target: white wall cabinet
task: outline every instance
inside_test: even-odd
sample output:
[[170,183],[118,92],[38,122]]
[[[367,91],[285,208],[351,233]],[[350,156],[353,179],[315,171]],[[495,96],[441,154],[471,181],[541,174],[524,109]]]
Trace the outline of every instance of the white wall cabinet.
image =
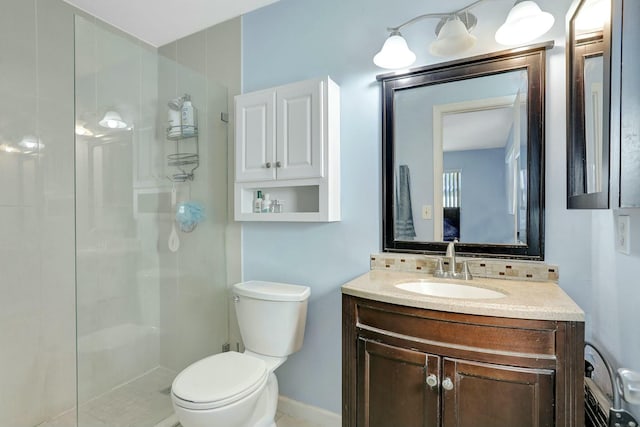
[[[235,220],[240,221],[297,221],[324,222],[340,220],[340,152],[340,110],[339,87],[328,77],[294,83],[235,96],[236,121],[235,166]],[[253,213],[254,196],[258,190],[270,194],[272,200],[279,200],[282,205],[282,213]]]

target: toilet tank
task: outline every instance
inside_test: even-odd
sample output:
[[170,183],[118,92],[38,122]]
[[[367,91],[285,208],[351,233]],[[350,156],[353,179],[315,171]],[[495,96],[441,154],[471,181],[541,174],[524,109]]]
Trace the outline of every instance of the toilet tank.
[[244,344],[246,349],[259,354],[276,357],[285,357],[299,350],[303,343],[307,312],[307,305],[310,292],[310,288],[305,286],[261,281],[249,281],[236,284],[233,288],[236,314]]

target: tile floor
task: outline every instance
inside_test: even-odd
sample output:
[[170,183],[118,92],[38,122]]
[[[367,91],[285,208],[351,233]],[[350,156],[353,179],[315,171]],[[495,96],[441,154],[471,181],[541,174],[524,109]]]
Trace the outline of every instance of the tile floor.
[[[78,425],[82,427],[152,427],[174,414],[168,389],[177,373],[165,368],[156,368],[151,372],[81,405],[78,414]],[[75,411],[70,411],[60,416],[37,427],[75,427]]]
[[[319,425],[311,423],[308,421],[296,418],[293,417],[278,411],[275,419],[278,427],[323,427]],[[169,427],[181,427],[180,423],[167,426]],[[165,427],[164,425],[161,427]]]
[[[169,392],[169,388],[176,374],[172,371],[165,368],[157,368],[147,374],[117,388],[80,406],[78,421],[78,427],[180,427],[174,416]],[[277,427],[323,427],[308,421],[296,418],[278,411],[276,415]],[[54,419],[39,425],[38,427],[76,427],[75,420],[75,411],[70,411]]]
[[276,421],[277,427],[323,427],[320,425],[311,423],[311,422],[293,417],[282,413],[277,411],[276,417]]

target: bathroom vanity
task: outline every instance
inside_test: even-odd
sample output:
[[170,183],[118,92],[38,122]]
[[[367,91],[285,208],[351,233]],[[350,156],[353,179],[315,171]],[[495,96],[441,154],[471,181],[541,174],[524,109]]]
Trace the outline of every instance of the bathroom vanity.
[[[583,371],[584,312],[557,286],[558,268],[544,264],[544,122],[546,51],[554,44],[545,43],[446,62],[378,76],[381,86],[383,168],[382,215],[383,254],[371,258],[373,270],[343,286],[343,427],[584,427]],[[485,143],[498,133],[491,121],[490,134],[481,135],[477,126],[466,126],[466,122],[448,123],[458,115],[483,114],[489,111],[505,111],[507,124],[497,151],[489,150]],[[455,266],[455,252],[465,256],[473,281],[435,279],[432,274],[459,273],[461,268],[444,268],[434,261],[446,251],[446,260]],[[472,128],[468,142],[458,147],[461,137],[447,137],[453,129]],[[455,242],[455,250],[448,254],[451,243]]]
[[434,282],[461,284],[464,282],[438,279],[424,273],[373,270],[343,286],[343,427],[360,427],[455,427],[541,426],[583,427],[583,375],[584,313],[555,283],[478,278],[463,284],[503,294],[501,298],[465,299],[460,293],[451,298],[425,295],[400,289],[394,285],[411,282]]

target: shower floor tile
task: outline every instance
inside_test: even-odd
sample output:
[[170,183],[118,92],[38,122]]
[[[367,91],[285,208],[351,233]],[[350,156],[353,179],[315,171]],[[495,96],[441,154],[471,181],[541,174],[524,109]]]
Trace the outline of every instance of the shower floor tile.
[[79,413],[79,427],[102,427],[101,423],[113,427],[151,427],[173,414],[172,404],[170,396],[166,391],[171,384],[176,374],[172,371],[164,368],[157,368],[149,373],[131,382],[121,386],[81,406]]
[[[176,373],[166,368],[157,368],[143,376],[116,388],[80,406],[78,417],[78,427],[152,427],[173,415],[173,410],[170,395],[168,391]],[[75,414],[73,410],[60,416],[38,427],[75,427]]]

